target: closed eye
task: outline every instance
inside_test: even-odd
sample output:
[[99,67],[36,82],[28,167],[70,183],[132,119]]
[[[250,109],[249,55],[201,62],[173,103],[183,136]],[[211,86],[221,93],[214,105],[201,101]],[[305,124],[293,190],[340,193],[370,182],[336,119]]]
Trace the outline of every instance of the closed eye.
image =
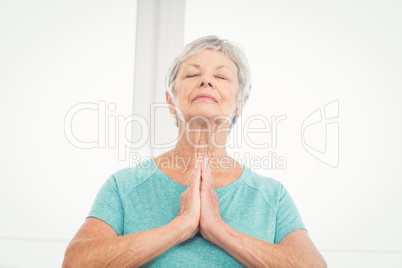
[[198,74],[190,74],[186,76],[186,78],[190,78],[195,77],[200,75]]
[[222,76],[218,76],[220,75],[216,76],[215,77],[219,79],[226,80],[226,77]]

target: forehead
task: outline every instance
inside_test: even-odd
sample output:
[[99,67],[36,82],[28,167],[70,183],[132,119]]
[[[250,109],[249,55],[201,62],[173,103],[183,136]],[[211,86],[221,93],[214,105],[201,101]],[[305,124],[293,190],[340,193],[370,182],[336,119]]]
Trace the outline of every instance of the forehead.
[[190,57],[181,63],[179,69],[192,68],[196,68],[211,67],[215,69],[224,67],[237,74],[237,68],[235,63],[227,56],[223,52],[207,49],[203,51]]

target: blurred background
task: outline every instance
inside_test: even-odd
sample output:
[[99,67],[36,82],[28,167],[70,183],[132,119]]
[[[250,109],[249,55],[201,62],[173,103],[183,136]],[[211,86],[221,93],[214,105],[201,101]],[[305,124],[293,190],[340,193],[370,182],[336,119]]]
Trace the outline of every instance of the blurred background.
[[100,187],[111,173],[168,150],[174,145],[177,130],[164,103],[164,76],[168,66],[184,45],[201,36],[213,34],[240,44],[248,57],[252,72],[252,91],[242,116],[232,131],[228,143],[228,151],[255,171],[282,182],[293,197],[311,237],[330,267],[402,267],[402,167],[401,163],[402,67],[402,2],[388,0],[382,1],[262,1],[228,0],[114,1],[104,0],[36,1],[0,1],[0,267],[60,267],[66,247],[84,220]]

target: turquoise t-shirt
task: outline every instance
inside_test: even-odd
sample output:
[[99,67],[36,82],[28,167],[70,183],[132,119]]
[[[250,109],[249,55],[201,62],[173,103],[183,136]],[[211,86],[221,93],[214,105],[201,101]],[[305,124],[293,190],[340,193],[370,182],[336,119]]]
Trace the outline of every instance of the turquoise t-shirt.
[[[120,236],[160,227],[169,223],[178,215],[180,208],[180,197],[187,187],[172,180],[159,169],[153,160],[149,159],[132,168],[126,168],[116,172],[108,178],[98,193],[88,217],[96,217],[110,225]],[[221,218],[232,228],[248,235],[268,242],[277,244],[288,234],[298,229],[306,229],[295,204],[283,184],[273,179],[260,175],[245,167],[240,177],[229,185],[215,189],[219,198]],[[199,234],[182,243],[171,248],[159,256],[141,267],[243,267],[245,266],[221,248],[205,239]]]

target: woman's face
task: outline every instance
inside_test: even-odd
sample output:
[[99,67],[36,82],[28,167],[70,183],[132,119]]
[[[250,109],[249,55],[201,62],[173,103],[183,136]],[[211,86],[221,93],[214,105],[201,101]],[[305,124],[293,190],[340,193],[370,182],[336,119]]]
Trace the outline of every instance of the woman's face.
[[177,102],[176,104],[180,109],[186,121],[195,116],[205,117],[205,119],[215,119],[219,120],[230,118],[230,122],[235,114],[236,102],[238,91],[237,67],[233,61],[221,52],[213,50],[207,49],[202,52],[193,56],[182,62],[179,68],[174,85]]

